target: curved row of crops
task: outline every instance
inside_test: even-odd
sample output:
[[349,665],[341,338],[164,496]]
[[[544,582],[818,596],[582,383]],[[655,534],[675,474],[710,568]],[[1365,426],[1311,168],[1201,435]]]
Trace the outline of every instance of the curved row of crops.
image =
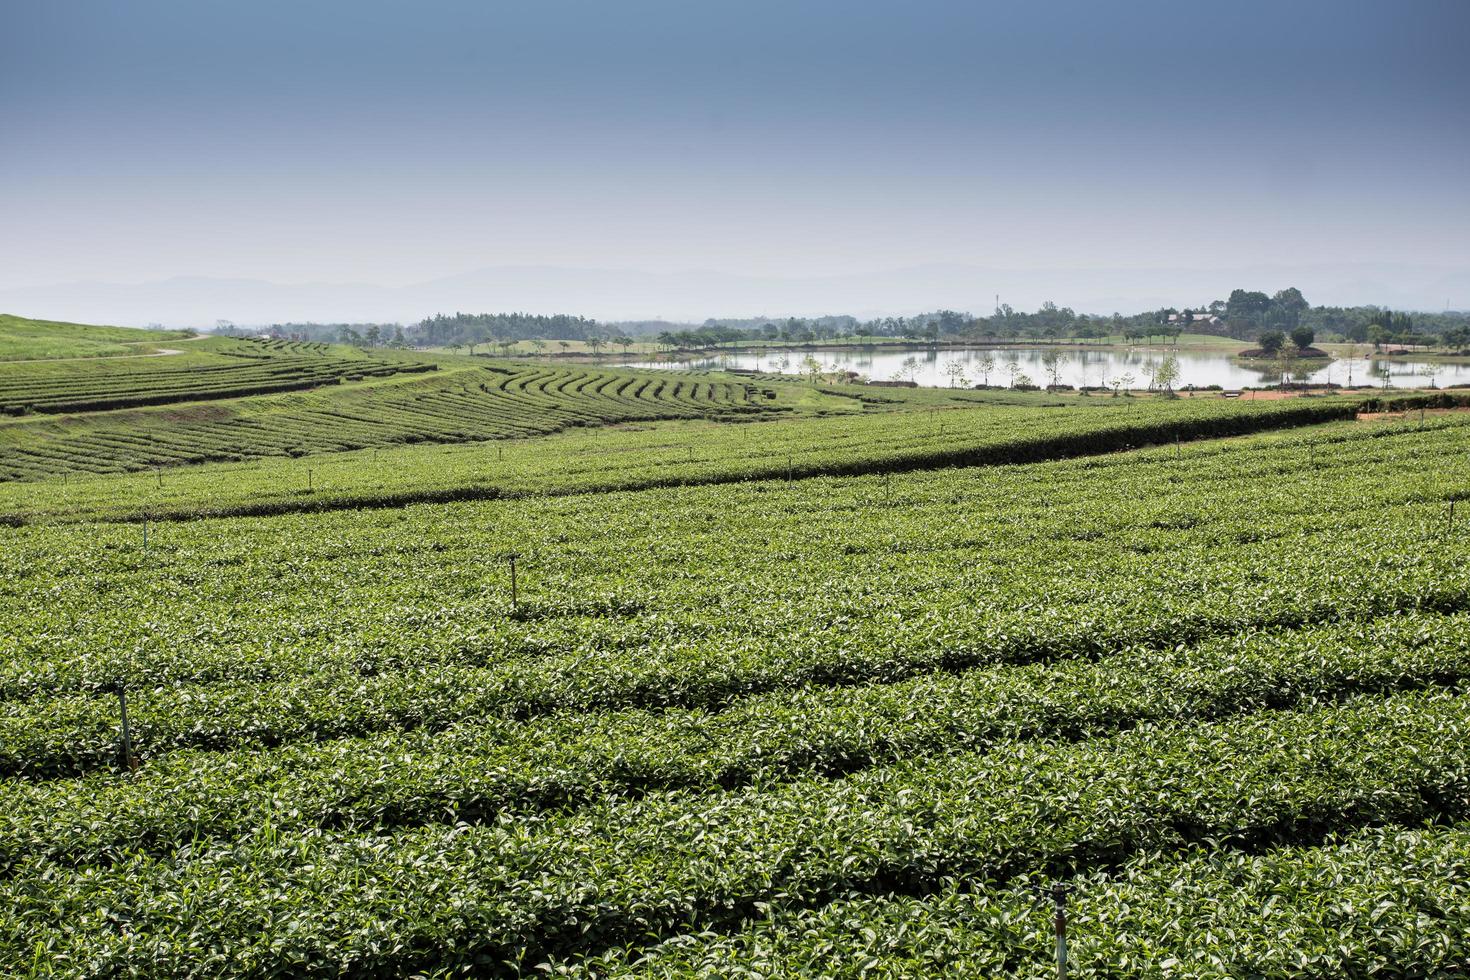
[[258,342],[214,339],[192,344],[189,350],[172,356],[147,358],[102,358],[61,361],[14,362],[0,365],[0,414],[19,415],[34,413],[52,414],[107,411],[180,402],[234,398],[307,389],[344,381],[434,370],[434,364],[414,362],[400,357],[373,357],[346,348],[307,350]]
[[[365,447],[507,438],[622,422],[737,415],[776,410],[765,390],[744,383],[534,367],[443,370],[405,360],[348,359],[306,354],[252,358],[211,355],[222,367],[179,366],[176,371],[131,374],[117,383],[131,393],[123,396],[93,381],[79,381],[85,394],[57,394],[45,410],[65,411],[182,402],[195,404],[52,419],[35,417],[0,425],[0,481],[35,480],[62,474],[108,474],[212,461],[338,452]],[[324,390],[244,399],[268,391],[296,391],[324,386]],[[28,380],[21,387],[32,397],[50,396]],[[336,382],[376,377],[376,383],[339,387]],[[184,360],[180,357],[146,360],[149,364]]]

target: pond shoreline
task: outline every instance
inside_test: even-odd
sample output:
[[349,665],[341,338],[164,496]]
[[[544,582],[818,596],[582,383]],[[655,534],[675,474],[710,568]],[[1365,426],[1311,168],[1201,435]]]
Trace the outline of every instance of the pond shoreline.
[[[947,345],[840,345],[787,348],[724,348],[699,354],[631,355],[602,363],[639,370],[736,371],[793,377],[815,375],[876,382],[915,382],[924,387],[973,387],[977,382],[993,387],[1057,386],[1140,389],[1167,383],[1176,388],[1216,388],[1235,391],[1278,387],[1282,368],[1276,359],[1240,357],[1242,351],[1225,344],[1205,348],[1098,345]],[[1398,357],[1370,357],[1313,357],[1300,359],[1290,368],[1289,381],[1314,387],[1430,389],[1470,383],[1470,366]]]

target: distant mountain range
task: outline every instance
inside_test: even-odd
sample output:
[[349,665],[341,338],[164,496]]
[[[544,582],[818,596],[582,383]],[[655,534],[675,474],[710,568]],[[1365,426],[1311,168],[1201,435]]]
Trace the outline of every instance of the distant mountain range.
[[603,320],[661,319],[699,322],[708,317],[850,314],[860,317],[907,314],[946,308],[985,314],[994,306],[995,297],[1017,309],[1033,310],[1045,300],[1086,313],[1133,312],[1167,306],[1194,306],[1225,297],[1235,287],[1268,291],[1297,285],[1313,304],[1348,305],[1374,304],[1409,310],[1470,309],[1470,269],[1367,265],[1263,266],[1227,269],[1005,270],[955,265],[928,265],[878,273],[805,278],[754,277],[703,271],[665,273],[538,266],[489,268],[400,287],[345,283],[286,284],[260,280],[186,277],[131,284],[84,282],[0,290],[0,312],[81,322],[129,325],[212,326],[220,318],[247,325],[294,321],[341,322],[412,322],[437,312],[517,311],[579,314]]

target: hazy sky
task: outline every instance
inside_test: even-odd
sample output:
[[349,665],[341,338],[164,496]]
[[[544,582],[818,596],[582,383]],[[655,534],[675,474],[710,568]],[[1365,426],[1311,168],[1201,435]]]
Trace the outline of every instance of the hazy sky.
[[74,0],[0,0],[0,288],[83,279],[134,281],[186,274],[401,284],[491,265],[525,264],[814,277],[944,262],[1026,269],[1388,262],[1467,268],[1470,258],[1470,3],[1465,0],[1154,2],[623,2]]

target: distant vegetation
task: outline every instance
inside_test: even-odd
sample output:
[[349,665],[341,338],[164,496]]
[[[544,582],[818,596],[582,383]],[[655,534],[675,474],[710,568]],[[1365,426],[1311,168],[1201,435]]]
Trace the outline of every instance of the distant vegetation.
[[1236,288],[1227,298],[1180,310],[1172,307],[1130,314],[1088,315],[1048,302],[1029,314],[1002,304],[987,316],[946,309],[921,314],[860,320],[854,316],[710,318],[698,325],[651,321],[604,323],[580,316],[515,313],[437,314],[412,325],[283,323],[255,331],[223,326],[219,330],[237,336],[263,334],[284,339],[341,343],[367,348],[439,347],[478,353],[558,354],[589,349],[593,352],[627,350],[640,339],[676,350],[699,350],[751,344],[794,345],[904,341],[915,343],[964,342],[1080,342],[1177,340],[1185,334],[1218,336],[1223,339],[1252,342],[1265,332],[1310,328],[1324,341],[1432,346],[1452,351],[1470,350],[1470,313],[1402,313],[1376,307],[1312,307],[1298,289],[1288,287],[1273,294]]
[[547,316],[518,313],[476,314],[458,313],[452,316],[438,315],[426,319],[417,325],[415,335],[420,341],[432,345],[446,345],[457,343],[465,345],[486,344],[493,342],[531,340],[577,340],[606,339],[610,332],[595,321],[578,316],[558,315]]
[[987,317],[947,309],[908,317],[886,317],[864,321],[848,316],[801,318],[709,319],[702,325],[673,330],[662,324],[653,336],[660,344],[679,349],[701,349],[749,343],[779,343],[798,344],[859,341],[876,338],[902,339],[920,343],[1018,341],[1176,340],[1185,333],[1211,335],[1243,341],[1255,340],[1264,332],[1309,329],[1324,340],[1435,346],[1456,351],[1470,348],[1470,313],[1406,314],[1375,307],[1314,307],[1293,287],[1271,295],[1236,289],[1229,298],[1186,309],[1166,308],[1134,314],[1087,315],[1047,302],[1031,314],[1003,304]]

